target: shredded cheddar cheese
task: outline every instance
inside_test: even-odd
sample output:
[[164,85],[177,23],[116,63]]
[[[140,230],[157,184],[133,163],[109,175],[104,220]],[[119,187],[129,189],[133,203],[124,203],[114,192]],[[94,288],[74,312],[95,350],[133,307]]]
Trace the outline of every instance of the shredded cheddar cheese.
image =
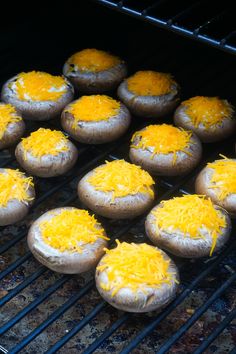
[[84,72],[98,72],[107,70],[121,63],[121,59],[104,51],[95,49],[85,49],[79,52],[78,52],[71,56],[68,60],[68,64],[71,65],[71,71],[76,70],[78,70]]
[[23,119],[19,116],[18,116],[16,111],[14,107],[10,104],[5,104],[1,103],[0,106],[0,139],[2,138],[7,127],[10,123],[14,123],[19,121]]
[[74,129],[79,121],[96,121],[107,120],[112,117],[118,114],[120,107],[120,103],[108,96],[104,95],[93,95],[89,96],[84,96],[79,99],[70,105],[67,111],[72,114],[74,119],[73,125]]
[[6,207],[9,201],[15,199],[22,202],[26,202],[31,200],[33,199],[29,197],[28,190],[31,187],[29,186],[33,187],[33,181],[32,177],[24,178],[24,173],[23,173],[18,170],[9,169],[5,169],[3,170],[5,171],[0,173],[0,206],[2,207]]
[[31,153],[35,157],[41,157],[44,155],[53,155],[55,156],[64,151],[68,151],[67,137],[60,131],[53,130],[41,128],[36,131],[31,133],[29,137],[22,139],[22,145],[25,151],[25,159],[27,152]]
[[155,96],[164,95],[170,93],[173,85],[175,84],[175,82],[170,74],[163,73],[152,71],[138,71],[132,76],[126,80],[129,91],[137,95],[142,96]]
[[219,200],[223,200],[228,196],[231,194],[236,194],[236,160],[230,159],[227,158],[222,155],[221,156],[225,158],[221,160],[217,160],[211,163],[208,163],[207,166],[213,170],[213,173],[210,180],[211,184],[208,188],[213,189],[215,189],[216,194],[219,199]]
[[174,275],[168,271],[170,262],[164,258],[161,252],[156,248],[145,243],[141,244],[130,243],[123,242],[121,243],[116,239],[117,247],[110,250],[106,249],[106,254],[97,269],[99,271],[105,271],[109,281],[101,284],[102,289],[106,291],[112,291],[112,297],[122,288],[128,288],[135,292],[142,289],[145,293],[145,287],[159,288],[164,284],[171,284]]
[[222,228],[226,227],[226,221],[224,216],[214,208],[212,201],[204,196],[198,195],[186,195],[182,197],[178,197],[165,201],[161,201],[161,207],[151,211],[155,218],[156,226],[159,229],[164,230],[171,234],[171,233],[180,231],[186,236],[195,239],[205,238],[204,233],[205,231],[212,237],[212,245],[210,253],[211,256],[216,246],[217,238],[220,236]]
[[59,99],[66,91],[66,82],[64,78],[60,76],[54,76],[50,74],[43,72],[32,71],[27,73],[23,72],[18,75],[16,81],[12,82],[10,86],[16,93],[18,99],[26,101],[55,101]]
[[191,120],[194,126],[197,127],[201,124],[207,128],[221,124],[225,118],[232,118],[234,110],[232,106],[225,100],[220,99],[217,97],[209,97],[197,96],[182,102],[182,105],[186,107],[185,111]]
[[131,140],[131,147],[137,149],[148,149],[152,150],[152,159],[157,154],[168,154],[173,153],[173,164],[175,164],[177,159],[177,152],[181,151],[191,156],[191,154],[188,150],[192,133],[170,125],[163,124],[161,125],[152,125],[148,126],[144,129],[135,133],[134,134]]
[[99,239],[110,240],[104,235],[104,231],[100,224],[96,221],[95,217],[90,215],[86,210],[82,210],[74,208],[61,211],[60,213],[51,211],[52,216],[50,219],[42,221],[39,226],[40,228],[42,238],[45,243],[58,250],[62,252],[66,251],[82,253],[83,247],[87,244],[91,244],[95,243]]
[[112,201],[118,197],[123,197],[129,195],[134,195],[138,193],[150,194],[153,198],[154,193],[152,187],[155,183],[151,176],[139,166],[134,165],[129,163],[124,160],[116,160],[108,163],[106,160],[106,164],[95,169],[92,175],[88,178],[88,182],[97,190],[105,192],[112,192]]

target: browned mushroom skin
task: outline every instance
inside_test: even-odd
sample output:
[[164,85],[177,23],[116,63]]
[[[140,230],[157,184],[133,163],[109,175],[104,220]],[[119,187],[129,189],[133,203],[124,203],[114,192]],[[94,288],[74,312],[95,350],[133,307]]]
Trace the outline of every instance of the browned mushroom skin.
[[19,142],[21,138],[24,134],[25,130],[25,124],[23,120],[19,120],[19,121],[9,123],[7,126],[5,131],[1,139],[0,140],[0,149],[4,149],[12,146]]
[[[30,199],[32,198],[32,200],[28,201],[20,201],[16,199],[13,199],[9,200],[9,201],[5,207],[1,206],[0,207],[0,226],[3,226],[13,224],[21,220],[28,214],[29,210],[32,205],[34,201],[35,195],[35,191],[33,187],[29,186],[27,193]],[[0,168],[0,173],[4,173],[4,169]]]
[[121,105],[118,114],[106,120],[94,121],[78,121],[76,127],[73,127],[74,121],[73,115],[67,111],[70,105],[67,106],[62,113],[61,119],[61,123],[64,130],[73,138],[78,141],[82,143],[93,144],[100,144],[110,142],[116,140],[126,132],[129,126],[131,121],[131,117],[129,112],[127,108],[121,103]]
[[176,110],[174,116],[174,123],[178,126],[183,128],[187,130],[192,130],[199,138],[202,142],[207,143],[216,142],[225,139],[230,136],[235,132],[236,128],[236,123],[235,114],[233,117],[229,117],[224,119],[221,124],[215,125],[209,127],[205,127],[202,123],[196,128],[189,117],[186,113],[186,106],[180,105]]
[[9,103],[15,106],[17,110],[21,113],[23,118],[27,120],[42,121],[49,120],[56,117],[60,115],[61,112],[67,104],[73,100],[74,95],[74,91],[73,87],[69,81],[65,77],[67,87],[65,93],[61,95],[61,97],[55,101],[30,101],[22,100],[18,99],[16,93],[9,86],[12,82],[16,81],[18,76],[16,75],[5,83],[2,88],[1,96],[2,102]]
[[[150,240],[157,246],[177,256],[185,258],[196,258],[205,257],[209,256],[212,246],[212,238],[208,232],[204,232],[204,238],[193,238],[187,235],[183,234],[183,232],[179,231],[168,232],[162,229],[158,229],[156,225],[156,218],[153,212],[157,209],[163,207],[159,203],[148,215],[146,219],[145,226],[146,233]],[[228,214],[225,210],[218,206],[215,206],[215,209],[220,211],[225,217],[226,221],[226,227],[222,229],[217,239],[216,245],[214,251],[214,253],[220,250],[228,240],[230,236],[231,228],[231,222]]]
[[48,154],[41,157],[37,157],[33,156],[30,152],[26,151],[26,159],[25,156],[25,151],[23,147],[22,143],[19,143],[16,148],[15,155],[17,160],[22,167],[30,174],[40,177],[53,177],[62,175],[68,171],[73,167],[77,160],[78,156],[78,150],[71,141],[66,141],[69,149],[66,151],[62,151],[56,155],[52,155]]
[[[151,148],[147,149],[135,148],[131,147],[129,154],[130,160],[134,163],[141,166],[143,169],[147,170],[150,174],[154,175],[177,176],[185,174],[189,172],[197,166],[201,158],[202,154],[202,148],[201,143],[197,136],[193,134],[190,140],[190,144],[186,151],[192,155],[189,155],[182,151],[176,152],[177,158],[175,163],[173,163],[174,155],[173,153],[163,154],[155,154],[153,157],[153,152]],[[137,145],[140,139],[137,135],[135,139],[131,145]]]
[[102,93],[105,92],[110,91],[116,88],[122,80],[126,77],[127,73],[127,69],[126,64],[122,62],[111,68],[103,71],[93,72],[86,72],[77,70],[75,71],[71,70],[71,65],[66,62],[63,67],[63,73],[73,84],[75,89],[84,94]]
[[173,85],[170,93],[162,95],[156,96],[141,96],[137,95],[129,90],[126,80],[119,85],[118,89],[117,94],[120,99],[128,108],[134,115],[147,118],[159,118],[165,116],[173,111],[176,107],[179,101],[179,87],[177,84]]
[[[139,313],[152,311],[161,309],[173,300],[176,294],[178,287],[179,275],[178,270],[176,266],[172,260],[164,253],[166,252],[161,251],[165,259],[170,261],[168,272],[173,273],[173,279],[169,285],[168,283],[161,285],[161,288],[154,288],[144,285],[144,291],[140,290],[133,292],[129,287],[122,288],[112,297],[112,290],[108,291],[102,289],[101,284],[108,284],[108,279],[105,268],[104,271],[96,270],[95,281],[96,279],[96,286],[100,294],[109,304],[118,309],[129,312]],[[98,266],[102,265],[105,259],[106,255],[99,262]]]
[[195,190],[197,194],[202,194],[208,196],[213,202],[214,203],[220,206],[226,210],[231,216],[235,218],[236,216],[236,194],[232,194],[228,195],[225,199],[221,200],[220,201],[217,195],[218,190],[215,188],[209,188],[212,184],[211,179],[212,175],[214,172],[214,170],[207,166],[199,173],[199,174],[196,180],[195,185]]
[[[51,212],[56,212],[60,213],[62,209],[75,209],[71,207],[64,207],[51,210],[40,217],[33,223],[29,231],[27,238],[28,245],[30,250],[38,261],[50,269],[56,272],[67,274],[77,274],[85,272],[96,267],[97,264],[105,252],[103,247],[107,247],[107,241],[101,238],[97,239],[93,244],[89,244],[83,245],[83,249],[82,253],[65,251],[62,252],[52,247],[44,242],[42,238],[40,227],[40,222],[47,220],[52,216]],[[102,228],[98,223],[97,228]],[[105,231],[104,232],[104,236],[106,236]]]
[[126,219],[133,218],[142,214],[149,210],[153,204],[154,198],[148,194],[138,193],[134,195],[128,195],[124,197],[116,197],[113,202],[111,192],[106,193],[101,191],[96,190],[87,180],[93,173],[93,171],[89,171],[80,181],[78,185],[78,195],[81,201],[90,209],[99,215],[110,218],[115,219]]

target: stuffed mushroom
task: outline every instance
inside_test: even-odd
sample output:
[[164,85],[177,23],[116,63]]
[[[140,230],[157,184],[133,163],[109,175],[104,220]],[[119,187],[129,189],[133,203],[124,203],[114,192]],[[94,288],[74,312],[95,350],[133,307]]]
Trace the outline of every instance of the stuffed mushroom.
[[35,194],[33,181],[32,177],[26,177],[24,173],[20,172],[19,170],[9,169],[0,168],[0,226],[8,225],[13,224],[23,219],[27,215],[29,210],[33,203],[35,198]]
[[0,103],[0,149],[4,149],[9,147],[19,142],[25,131],[25,124],[22,118],[20,113],[16,111],[15,107],[10,104]]
[[181,103],[175,112],[174,119],[176,125],[185,129],[192,130],[199,137],[201,141],[207,143],[219,141],[225,139],[234,133],[236,129],[236,122],[234,108],[227,100],[223,100],[217,97],[210,97],[196,96]]
[[72,137],[76,140],[82,143],[93,144],[98,144],[110,142],[117,139],[126,132],[130,124],[131,118],[128,109],[121,103],[108,96],[102,95],[93,95],[89,96],[84,96],[66,106],[62,113],[61,122],[63,129]]
[[195,183],[195,187],[196,193],[200,194],[204,194],[210,198],[216,204],[227,210],[232,217],[236,217],[236,159],[229,159],[225,157],[224,158],[207,164],[207,165],[200,173],[197,178]]
[[71,169],[77,161],[78,155],[77,149],[72,142],[70,142],[66,136],[60,131],[41,128],[36,131],[31,133],[29,137],[23,138],[21,142],[17,145],[15,153],[17,161],[30,174],[40,177],[53,177],[61,175],[65,173]]
[[106,250],[106,255],[102,258],[97,267],[95,276],[97,289],[102,297],[113,306],[121,310],[129,312],[146,312],[161,309],[174,299],[177,291],[179,279],[178,270],[173,261],[162,251],[155,247],[145,244],[125,243],[127,242],[120,243],[117,239],[117,248],[110,250]]
[[67,274],[76,274],[85,272],[95,267],[105,252],[103,248],[107,246],[108,239],[104,230],[100,223],[85,210],[78,209],[73,207],[63,207],[54,209],[47,212],[37,219],[32,225],[29,231],[27,239],[29,248],[37,260],[44,265],[54,271]]
[[63,73],[73,84],[78,91],[86,94],[97,93],[101,93],[115,89],[119,84],[127,75],[127,68],[125,62],[116,56],[101,50],[93,49],[84,49],[72,55],[65,63],[63,69]]
[[176,176],[185,174],[191,171],[200,161],[202,154],[202,148],[200,140],[191,131],[187,131],[167,124],[163,124],[161,125],[150,125],[135,133],[132,138],[129,156],[132,162],[139,165],[151,174],[156,175]]
[[1,96],[2,100],[15,106],[17,110],[21,113],[24,119],[38,121],[48,120],[57,117],[68,103],[71,102],[74,96],[74,89],[70,82],[62,76],[54,76],[44,72],[33,71],[31,72],[22,72],[7,81],[3,86]]
[[145,224],[146,232],[151,241],[157,246],[177,256],[187,258],[197,258],[211,255],[220,250],[229,238],[231,229],[231,223],[227,212],[220,207],[213,204],[212,201],[204,196],[194,195],[186,195],[181,197],[177,197],[169,200],[163,201],[154,208],[149,214]]
[[129,163],[123,160],[114,160],[116,161],[109,162],[96,168],[85,175],[80,181],[78,185],[78,194],[80,199],[85,205],[98,214],[113,219],[127,219],[136,217],[146,212],[152,206],[154,198],[154,182],[151,176],[145,171],[138,166]]
[[132,76],[125,80],[119,85],[117,95],[134,115],[146,118],[159,118],[167,115],[175,109],[179,101],[179,87],[170,74],[163,73],[152,71],[138,71]]

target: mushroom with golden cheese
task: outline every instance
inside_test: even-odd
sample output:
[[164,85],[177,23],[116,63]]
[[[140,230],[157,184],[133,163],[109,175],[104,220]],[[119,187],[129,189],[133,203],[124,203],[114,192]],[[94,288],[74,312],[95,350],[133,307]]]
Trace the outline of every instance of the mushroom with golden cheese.
[[149,174],[138,166],[129,163],[123,160],[114,160],[98,167],[86,174],[80,181],[78,185],[78,194],[80,199],[85,205],[98,214],[113,219],[127,219],[136,217],[144,213],[152,206],[154,198],[154,181]]
[[86,94],[97,93],[101,93],[115,89],[118,85],[127,75],[127,68],[125,62],[118,57],[104,51],[95,49],[84,49],[72,55],[66,62],[63,67],[63,73],[73,84],[78,91]]
[[182,102],[180,106],[175,110],[174,119],[176,125],[185,129],[194,131],[201,141],[207,143],[219,141],[225,139],[234,133],[236,129],[236,122],[234,108],[227,100],[223,100],[217,97],[211,97],[197,96]]
[[126,132],[130,124],[131,118],[128,109],[121,103],[105,95],[92,95],[90,96],[84,96],[66,106],[62,113],[61,122],[63,129],[76,140],[82,143],[95,144],[107,143],[117,139]]
[[149,118],[159,118],[165,116],[173,111],[179,102],[179,87],[170,74],[163,73],[152,71],[138,71],[132,76],[123,81],[119,86],[117,92],[118,96],[122,101],[134,115]]
[[202,153],[202,148],[201,143],[197,136],[190,131],[186,131],[182,129],[166,124],[160,125],[150,125],[135,133],[132,138],[129,156],[132,162],[139,165],[150,173],[156,175],[176,176],[185,174],[191,171],[200,161]]
[[70,82],[64,76],[54,76],[45,72],[34,71],[30,72],[22,72],[7,81],[3,86],[1,94],[1,97],[4,102],[9,103],[15,106],[17,110],[21,113],[24,119],[39,121],[48,120],[59,115],[63,109],[74,97],[74,89]]
[[25,124],[20,113],[16,110],[14,106],[10,104],[0,103],[0,149],[4,149],[9,147],[17,143],[23,135],[25,131]]
[[76,162],[78,157],[78,151],[74,144],[68,140],[68,138],[60,131],[53,130],[41,128],[33,132],[27,137],[22,139],[22,141],[17,145],[15,153],[17,161],[30,174],[40,177],[55,177],[64,174],[72,168]]
[[71,274],[76,274],[85,272],[95,267],[104,253],[104,247],[106,247],[108,239],[104,230],[99,222],[85,210],[78,209],[73,207],[64,207],[51,210],[45,213],[36,220],[32,225],[29,231],[27,239],[28,245],[35,258],[41,263],[52,270],[60,273]]
[[33,203],[35,198],[35,193],[33,181],[32,177],[26,177],[24,173],[20,172],[19,170],[0,168],[0,226],[8,225],[13,224],[23,219],[27,215],[29,210]]
[[157,246],[177,256],[187,258],[196,258],[210,255],[220,250],[229,238],[231,229],[231,222],[227,212],[219,206],[213,204],[211,200],[205,196],[195,195],[186,195],[181,197],[177,197],[169,200],[163,201],[154,208],[147,217],[145,224],[146,232],[151,241]]
[[206,167],[201,171],[197,178],[195,183],[195,187],[196,193],[200,194],[204,194],[210,198],[216,204],[227,210],[231,216],[236,217],[236,159],[229,159],[223,156],[223,159],[217,160],[213,162],[208,163]]
[[106,251],[106,255],[102,258],[97,266],[95,276],[97,289],[102,297],[111,305],[121,310],[129,312],[145,312],[157,310],[167,305],[175,296],[177,291],[179,279],[178,270],[174,263],[164,252],[157,248],[144,243],[140,244],[131,243],[131,244],[125,242],[121,243],[117,239],[117,248]]

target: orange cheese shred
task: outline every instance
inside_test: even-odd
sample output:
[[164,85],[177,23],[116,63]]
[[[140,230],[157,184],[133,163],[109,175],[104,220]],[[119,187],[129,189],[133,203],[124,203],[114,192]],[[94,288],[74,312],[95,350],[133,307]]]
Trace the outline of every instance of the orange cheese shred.
[[68,251],[74,253],[74,252],[83,253],[83,247],[87,244],[91,244],[95,243],[98,239],[102,239],[109,240],[105,235],[104,231],[93,215],[91,216],[86,210],[82,210],[74,208],[69,210],[64,210],[59,213],[51,211],[51,218],[40,223],[40,230],[43,241],[47,244],[61,252]]
[[155,96],[164,95],[170,93],[172,89],[172,86],[176,84],[171,75],[170,74],[152,71],[138,71],[132,76],[126,80],[127,84],[128,90],[133,93],[140,96]]
[[171,234],[178,231],[183,233],[187,236],[194,239],[204,239],[204,232],[206,232],[212,237],[212,245],[210,253],[211,256],[216,246],[217,238],[220,236],[222,228],[226,227],[226,221],[224,215],[214,208],[212,201],[204,196],[198,195],[187,195],[175,198],[161,202],[161,207],[151,211],[155,218],[156,227],[159,229],[164,230]]
[[29,197],[28,190],[29,188],[34,186],[32,177],[25,178],[23,173],[18,170],[9,169],[5,169],[3,170],[5,171],[0,173],[0,206],[2,207],[6,207],[9,201],[15,199],[22,202],[26,202],[31,200],[33,199]]
[[17,115],[16,109],[10,104],[5,104],[1,103],[0,106],[0,140],[3,136],[5,131],[10,123],[14,123],[19,121],[23,119],[21,117]]
[[112,297],[122,288],[128,288],[135,292],[142,289],[145,293],[145,287],[159,288],[164,284],[171,284],[175,275],[168,271],[170,262],[164,258],[161,252],[156,248],[145,243],[139,244],[122,242],[122,244],[116,239],[117,247],[110,250],[106,249],[106,254],[97,268],[98,271],[105,271],[109,282],[101,284],[102,289],[106,291],[112,291]]
[[118,197],[123,197],[129,195],[134,195],[138,193],[150,194],[153,198],[154,194],[152,187],[155,183],[149,173],[141,169],[141,167],[127,162],[124,160],[116,160],[108,163],[106,160],[106,164],[98,167],[94,170],[93,174],[89,177],[87,181],[97,190],[104,192],[112,192],[112,201]]

